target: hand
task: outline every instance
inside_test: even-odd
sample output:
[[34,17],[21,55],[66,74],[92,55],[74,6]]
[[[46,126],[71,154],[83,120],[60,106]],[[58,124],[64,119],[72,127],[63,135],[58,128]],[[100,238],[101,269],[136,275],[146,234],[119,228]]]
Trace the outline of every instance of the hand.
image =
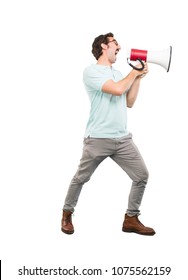
[[[147,63],[145,61],[144,64],[144,69],[139,71],[137,70],[136,69],[138,76],[137,77],[141,78],[145,77],[145,75],[149,72]],[[142,64],[138,64],[137,67],[140,67],[141,65]]]

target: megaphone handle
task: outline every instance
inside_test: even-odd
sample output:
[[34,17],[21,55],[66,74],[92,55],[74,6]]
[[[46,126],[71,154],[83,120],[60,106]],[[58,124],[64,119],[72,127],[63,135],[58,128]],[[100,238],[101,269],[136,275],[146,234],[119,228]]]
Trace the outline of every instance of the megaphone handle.
[[137,67],[133,65],[129,62],[129,58],[127,58],[127,61],[128,63],[133,69],[141,71],[144,69],[144,65],[143,61],[139,58],[137,60],[141,63],[142,67],[140,68]]

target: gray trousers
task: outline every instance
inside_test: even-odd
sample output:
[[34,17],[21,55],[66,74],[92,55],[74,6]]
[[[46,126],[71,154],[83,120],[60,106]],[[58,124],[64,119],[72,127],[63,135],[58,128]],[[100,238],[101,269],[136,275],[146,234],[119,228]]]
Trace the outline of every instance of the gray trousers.
[[149,174],[145,164],[141,155],[137,148],[132,139],[132,134],[130,134],[121,138],[91,138],[89,137],[84,139],[84,143],[83,152],[79,167],[70,184],[64,205],[63,210],[73,212],[78,200],[81,191],[84,184],[88,181],[95,170],[98,166],[105,158],[109,157],[117,163],[128,175],[132,180],[132,184],[129,196],[128,203],[128,208],[126,213],[130,216],[138,215],[140,211],[139,210],[144,192],[148,179]]

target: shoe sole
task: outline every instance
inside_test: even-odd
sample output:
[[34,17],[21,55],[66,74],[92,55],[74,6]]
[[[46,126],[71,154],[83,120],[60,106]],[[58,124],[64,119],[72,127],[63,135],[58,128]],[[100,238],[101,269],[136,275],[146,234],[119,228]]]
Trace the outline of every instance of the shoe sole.
[[70,235],[74,233],[74,231],[68,232],[64,230],[61,228],[61,231],[66,234]]
[[155,235],[155,232],[149,233],[142,233],[134,230],[130,230],[122,228],[122,231],[125,232],[130,233],[134,233],[142,235],[152,236]]

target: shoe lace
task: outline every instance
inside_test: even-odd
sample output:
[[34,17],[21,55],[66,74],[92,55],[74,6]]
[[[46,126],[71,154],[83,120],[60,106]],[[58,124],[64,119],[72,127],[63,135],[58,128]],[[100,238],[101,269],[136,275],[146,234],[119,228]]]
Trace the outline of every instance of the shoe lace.
[[71,223],[72,223],[72,215],[71,214],[66,217],[66,222]]
[[138,218],[138,216],[136,217],[138,222],[141,226],[144,226],[140,221]]

